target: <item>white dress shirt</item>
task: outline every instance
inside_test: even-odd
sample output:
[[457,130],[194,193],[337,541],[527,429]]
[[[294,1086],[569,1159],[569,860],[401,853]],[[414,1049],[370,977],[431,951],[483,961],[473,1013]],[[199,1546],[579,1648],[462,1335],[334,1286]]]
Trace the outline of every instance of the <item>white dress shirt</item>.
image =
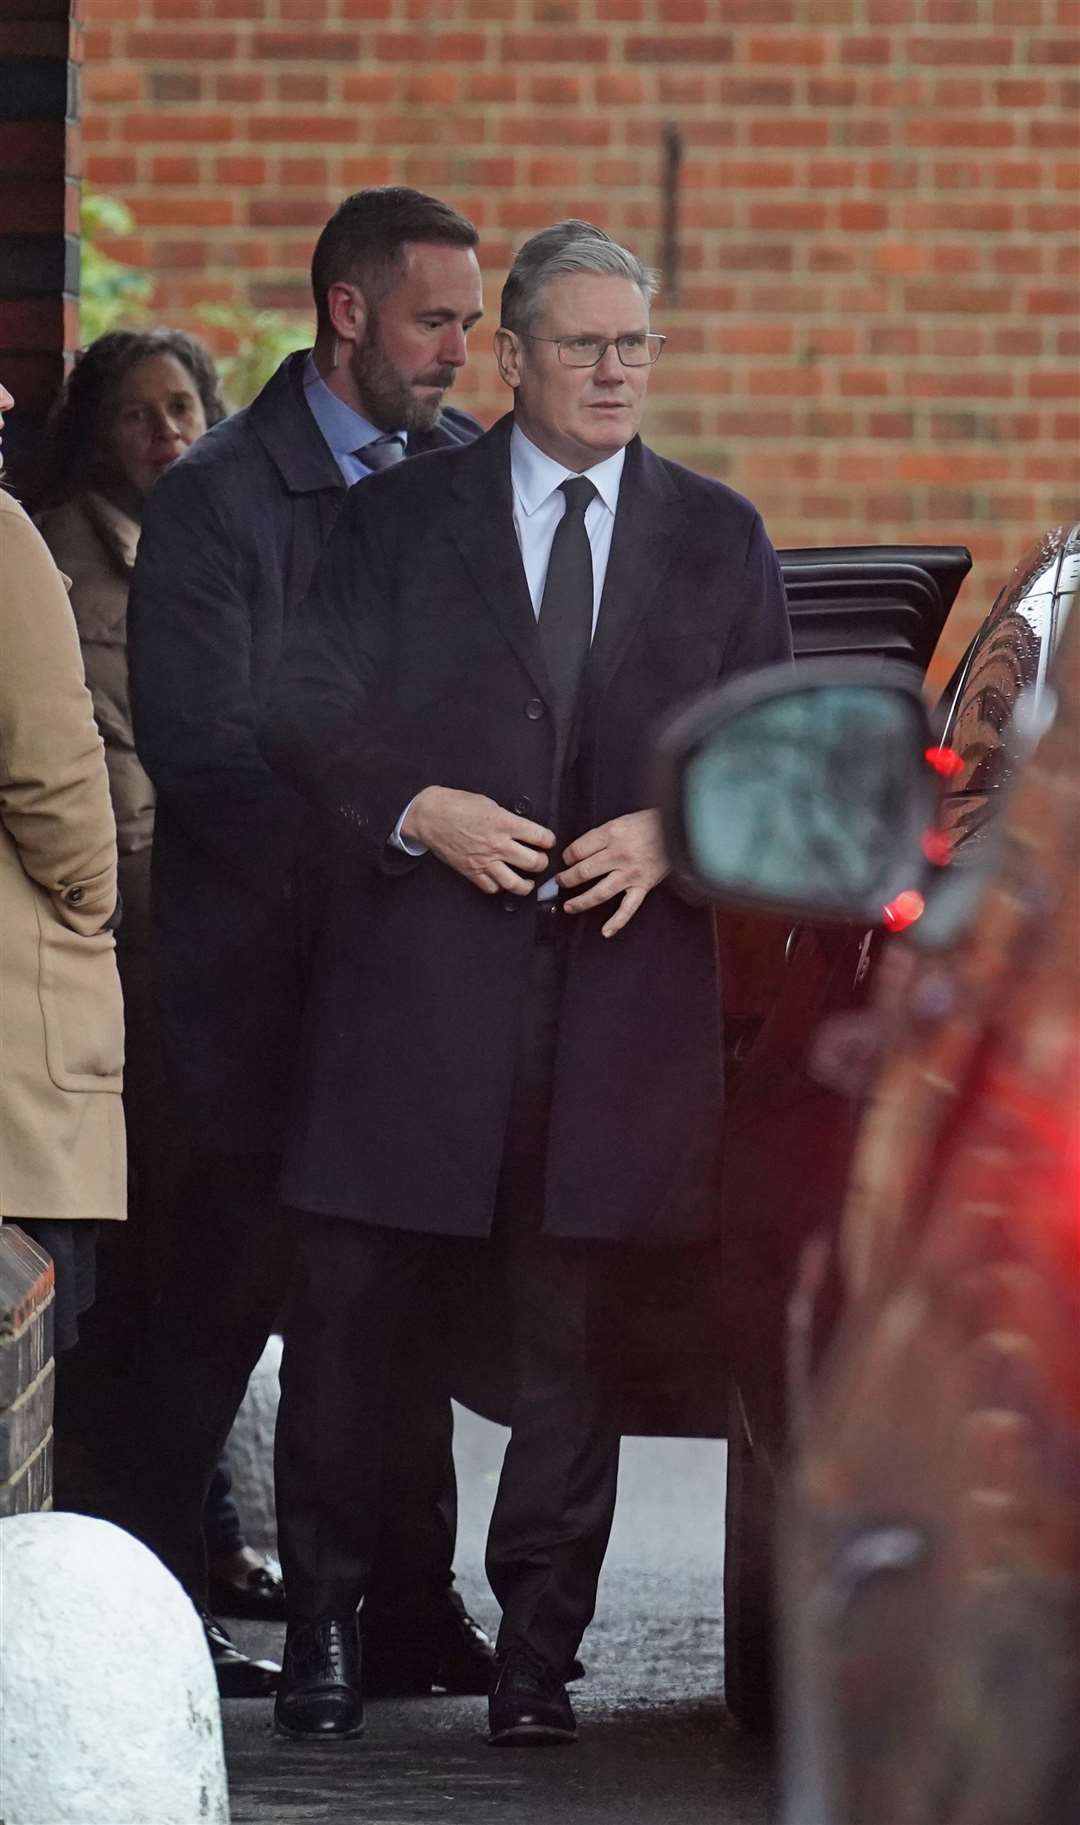
[[[598,490],[587,508],[584,521],[591,549],[593,576],[593,638],[595,634],[610,550],[626,448],[582,472],[567,468],[535,446],[515,423],[510,438],[510,462],[514,525],[534,615],[539,618],[553,537],[568,504],[560,489],[563,482],[583,472]],[[392,845],[416,857],[426,853],[425,847],[402,835],[401,828],[412,802],[403,810],[391,838]],[[538,900],[548,900],[558,892],[558,884],[551,878],[538,891]]]
[[[385,434],[330,390],[320,375],[313,354],[309,354],[304,370],[303,380],[305,399],[346,483],[350,485],[367,478],[373,473],[354,452]],[[403,430],[400,434],[407,453],[407,435]]]

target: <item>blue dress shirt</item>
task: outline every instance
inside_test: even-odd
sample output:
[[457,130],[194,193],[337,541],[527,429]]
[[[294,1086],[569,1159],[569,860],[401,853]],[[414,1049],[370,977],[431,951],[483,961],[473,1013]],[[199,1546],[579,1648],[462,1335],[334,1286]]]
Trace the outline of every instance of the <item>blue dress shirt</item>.
[[[303,385],[306,401],[347,485],[369,478],[373,472],[354,453],[364,445],[386,434],[332,392],[320,376],[312,353],[305,364]],[[407,434],[401,430],[400,434],[407,452]]]

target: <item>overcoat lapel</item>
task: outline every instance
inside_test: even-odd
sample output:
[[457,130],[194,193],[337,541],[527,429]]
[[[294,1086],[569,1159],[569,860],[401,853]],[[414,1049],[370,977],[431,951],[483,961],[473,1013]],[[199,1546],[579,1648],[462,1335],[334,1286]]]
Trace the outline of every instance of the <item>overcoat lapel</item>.
[[659,587],[679,548],[680,532],[686,517],[678,492],[659,459],[637,437],[628,446],[596,630],[587,670],[585,715],[598,700],[620,664],[639,625],[653,603]]
[[514,527],[509,452],[512,417],[508,414],[483,436],[468,447],[454,465],[454,488],[471,505],[472,511],[449,518],[449,530],[486,606],[541,694],[551,704],[554,695],[544,658]]

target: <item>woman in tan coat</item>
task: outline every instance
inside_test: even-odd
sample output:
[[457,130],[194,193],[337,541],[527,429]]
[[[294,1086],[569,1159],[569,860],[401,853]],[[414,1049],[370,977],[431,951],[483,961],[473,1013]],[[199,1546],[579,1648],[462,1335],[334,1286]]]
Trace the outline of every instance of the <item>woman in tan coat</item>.
[[[123,1015],[111,923],[117,903],[117,849],[103,750],[84,676],[77,634],[63,579],[38,532],[15,500],[0,488],[0,1113],[0,1219],[16,1221],[47,1248],[57,1269],[57,1348],[70,1347],[77,1339],[77,1317],[92,1297],[92,1246],[95,1222],[126,1216],[125,1148],[122,1106]],[[14,401],[0,385],[0,421]]]

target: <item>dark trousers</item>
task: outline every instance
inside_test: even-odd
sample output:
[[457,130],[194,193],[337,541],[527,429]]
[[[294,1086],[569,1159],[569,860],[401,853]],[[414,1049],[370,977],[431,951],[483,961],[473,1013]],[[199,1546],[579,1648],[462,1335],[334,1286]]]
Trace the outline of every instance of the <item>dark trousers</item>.
[[499,1644],[524,1638],[560,1670],[572,1658],[594,1609],[597,1583],[614,1511],[619,1442],[599,1370],[611,1252],[605,1245],[563,1242],[542,1237],[543,1168],[561,985],[559,945],[537,944],[525,1009],[492,1240],[479,1242],[371,1228],[351,1221],[297,1214],[299,1269],[285,1353],[276,1452],[279,1534],[290,1614],[296,1620],[349,1612],[371,1601],[379,1518],[395,1500],[383,1418],[401,1398],[399,1378],[410,1338],[450,1337],[460,1305],[455,1289],[463,1284],[491,1287],[508,1340],[512,1432],[488,1537],[488,1574],[504,1612]]
[[[127,1512],[116,1517],[151,1547],[201,1606],[206,1601],[206,1557],[201,1518],[207,1491],[252,1370],[270,1334],[287,1314],[295,1258],[296,1220],[279,1205],[275,1191],[280,1163],[274,1156],[205,1156],[194,1161],[158,1300],[143,1341],[133,1433],[138,1441],[132,1473],[127,1480]],[[379,1446],[393,1467],[394,1502],[388,1506],[374,1548],[378,1582],[388,1612],[418,1586],[444,1590],[451,1584],[456,1514],[450,1399],[445,1379],[402,1376],[399,1402],[387,1415]],[[289,1515],[279,1493],[279,1512]]]

